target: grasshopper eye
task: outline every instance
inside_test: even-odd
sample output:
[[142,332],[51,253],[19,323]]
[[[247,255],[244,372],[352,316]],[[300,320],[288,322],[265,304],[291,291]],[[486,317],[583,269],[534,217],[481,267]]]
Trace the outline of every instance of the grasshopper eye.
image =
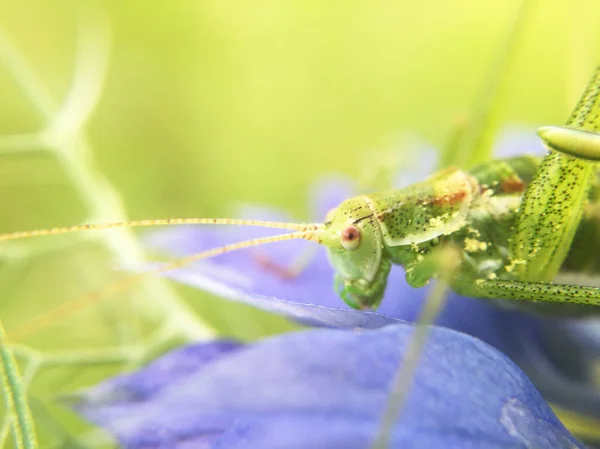
[[340,237],[341,243],[344,249],[351,251],[357,249],[360,243],[360,233],[359,229],[354,226],[350,226],[341,231]]

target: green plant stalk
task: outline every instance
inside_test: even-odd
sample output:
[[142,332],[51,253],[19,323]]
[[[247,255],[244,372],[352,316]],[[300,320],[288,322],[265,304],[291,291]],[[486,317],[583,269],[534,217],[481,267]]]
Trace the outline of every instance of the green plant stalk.
[[[62,107],[58,106],[48,91],[28,65],[25,59],[5,34],[0,33],[0,59],[13,75],[40,115],[48,124],[46,129],[26,140],[39,144],[60,160],[81,197],[84,207],[88,210],[91,220],[98,222],[127,221],[128,217],[119,194],[97,167],[85,131],[85,127],[100,97],[109,54],[109,35],[108,24],[98,18],[102,15],[94,15],[95,19],[87,18],[82,25],[73,84]],[[152,305],[153,316],[165,321],[181,335],[189,340],[205,340],[215,335],[214,329],[200,319],[183,301],[164,280],[150,278],[142,284],[147,306]],[[120,229],[108,234],[102,234],[97,237],[111,252],[118,259],[128,266],[142,266],[145,262],[144,253],[134,234],[129,229]]]
[[497,130],[507,76],[524,33],[527,29],[532,16],[531,12],[535,4],[535,0],[523,0],[520,5],[500,51],[494,60],[484,81],[466,118],[466,123],[461,123],[455,131],[450,133],[450,137],[441,155],[441,167],[453,166],[471,167],[491,159],[492,147]]
[[35,432],[33,420],[28,406],[24,386],[18,368],[16,360],[12,351],[6,343],[6,333],[0,321],[0,380],[2,388],[5,407],[8,413],[7,418],[9,421],[14,442],[16,449],[33,449],[38,447]]
[[[124,206],[118,193],[97,167],[93,159],[92,152],[85,135],[81,133],[66,140],[49,140],[49,150],[56,154],[63,164],[71,180],[76,187],[86,208],[95,222],[129,221]],[[145,298],[151,301],[156,311],[156,316],[160,316],[172,323],[185,338],[192,340],[204,340],[214,335],[214,330],[198,318],[193,310],[186,305],[162,279],[148,278],[141,286],[145,293]],[[134,234],[129,229],[118,229],[98,237],[107,248],[127,266],[139,266],[145,263],[144,254]]]

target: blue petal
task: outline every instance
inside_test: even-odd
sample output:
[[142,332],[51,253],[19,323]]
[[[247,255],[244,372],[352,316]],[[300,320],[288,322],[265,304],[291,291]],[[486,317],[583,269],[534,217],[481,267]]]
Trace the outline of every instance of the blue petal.
[[234,341],[221,340],[184,347],[170,352],[169,355],[158,359],[142,371],[120,376],[114,379],[108,384],[102,385],[93,390],[96,396],[94,400],[98,402],[103,401],[115,405],[119,403],[127,403],[148,401],[154,396],[158,395],[164,388],[182,381],[186,378],[200,371],[220,358],[230,355],[244,346]]
[[[113,379],[81,395],[76,409],[91,421],[105,428],[127,448],[167,447],[177,449],[190,447],[235,448],[298,448],[319,447],[368,448],[376,435],[382,411],[389,396],[389,386],[413,332],[413,326],[400,324],[373,331],[311,330],[274,338],[230,352],[183,377],[166,378],[152,365],[159,363],[171,366],[187,362],[185,352],[175,351],[137,374]],[[442,328],[433,328],[404,406],[404,412],[394,427],[392,447],[453,448],[477,448],[582,447],[564,428],[523,373],[504,355],[472,337]],[[137,393],[139,381],[157,386],[157,392],[126,401],[112,399],[126,397],[129,389]]]

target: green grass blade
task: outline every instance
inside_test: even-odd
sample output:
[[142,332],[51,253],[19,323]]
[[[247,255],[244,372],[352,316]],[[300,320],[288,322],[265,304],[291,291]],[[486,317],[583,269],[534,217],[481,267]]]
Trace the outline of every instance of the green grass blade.
[[442,151],[441,166],[446,167],[452,165],[463,167],[469,167],[490,159],[494,140],[498,128],[505,81],[518,46],[531,14],[533,0],[523,0],[505,40],[503,47],[489,69],[489,73],[477,95],[465,122],[461,121],[448,140]]
[[14,443],[16,449],[33,449],[38,447],[35,433],[33,420],[28,405],[24,386],[18,368],[16,360],[11,350],[6,344],[6,333],[0,322],[0,380],[5,408],[8,413],[7,418],[11,420],[10,424],[13,437]]
[[594,132],[600,131],[600,66],[598,66],[584,93],[573,111],[566,124],[568,126]]
[[389,449],[392,438],[395,424],[401,416],[406,397],[411,386],[422,354],[426,345],[430,327],[434,324],[445,303],[447,288],[446,284],[438,281],[429,295],[416,324],[413,336],[409,341],[404,358],[399,366],[391,383],[391,388],[389,397],[381,418],[379,432],[369,449]]

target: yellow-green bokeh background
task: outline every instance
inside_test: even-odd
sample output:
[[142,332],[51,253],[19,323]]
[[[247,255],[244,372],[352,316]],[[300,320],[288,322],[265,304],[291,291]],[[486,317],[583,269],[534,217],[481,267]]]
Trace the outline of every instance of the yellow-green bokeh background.
[[[410,130],[441,146],[453,123],[468,109],[515,16],[521,0],[499,2],[426,0],[419,2],[268,0],[249,2],[221,0],[80,2],[76,0],[0,2],[0,30],[18,47],[57,103],[61,102],[71,86],[79,27],[82,17],[104,14],[111,31],[109,68],[100,100],[85,130],[98,167],[120,193],[130,218],[145,218],[229,215],[233,203],[246,202],[263,203],[283,208],[301,218],[306,215],[306,192],[312,181],[322,173],[341,172],[359,178],[366,164],[394,145],[400,133]],[[593,1],[540,0],[534,7],[509,72],[500,115],[502,122],[535,125],[562,123],[600,55],[600,7]],[[36,257],[0,259],[0,313],[7,328],[15,327],[33,315],[114,280],[114,259],[98,245],[80,244]],[[64,175],[59,163],[46,152],[0,155],[0,232],[78,223],[86,217],[76,189]],[[29,337],[25,342],[45,350],[115,346],[146,332],[151,325],[125,295],[120,295]],[[176,291],[223,335],[249,339],[290,327],[283,320],[179,286]],[[57,442],[60,425],[79,430],[65,412],[46,407],[54,395],[97,380],[108,372],[103,368],[92,373],[76,366],[43,372],[32,385],[45,443]],[[48,125],[31,104],[7,68],[0,65],[0,148],[3,136],[39,131]],[[43,243],[23,242],[26,248]]]

